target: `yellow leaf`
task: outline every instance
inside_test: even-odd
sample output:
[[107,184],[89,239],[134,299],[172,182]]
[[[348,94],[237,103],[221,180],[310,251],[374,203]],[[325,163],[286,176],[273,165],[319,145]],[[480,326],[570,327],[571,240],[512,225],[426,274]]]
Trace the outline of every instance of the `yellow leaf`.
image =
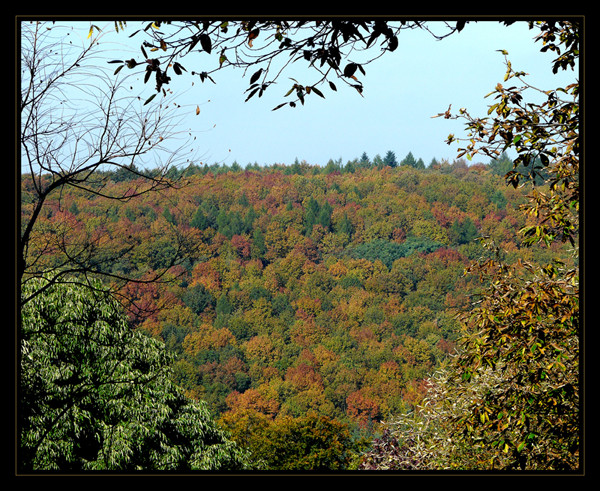
[[94,28],[99,31],[101,31],[101,29],[99,27],[95,25],[91,25],[90,28],[87,38],[89,39],[92,36]]

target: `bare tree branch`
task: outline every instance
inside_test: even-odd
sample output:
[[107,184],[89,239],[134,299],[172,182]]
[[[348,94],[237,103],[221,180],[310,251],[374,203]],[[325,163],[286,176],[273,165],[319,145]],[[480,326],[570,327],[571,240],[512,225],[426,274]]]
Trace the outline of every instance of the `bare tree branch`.
[[[20,132],[22,185],[26,191],[27,203],[22,204],[21,216],[20,257],[18,268],[18,283],[30,278],[49,275],[51,284],[63,280],[68,275],[99,275],[123,282],[134,279],[111,273],[104,264],[130,252],[132,244],[108,257],[100,234],[83,233],[67,222],[52,224],[42,218],[51,213],[49,201],[57,202],[60,210],[63,189],[74,188],[101,198],[124,202],[150,192],[156,192],[186,183],[167,175],[168,171],[189,161],[190,152],[186,141],[175,151],[167,146],[177,137],[179,118],[176,105],[166,97],[157,105],[145,105],[143,100],[125,87],[126,77],[115,77],[106,71],[106,62],[99,62],[98,38],[67,42],[68,36],[75,37],[72,30],[57,25],[33,22],[21,24],[22,48],[20,113],[21,121]],[[107,185],[115,175],[115,171],[125,171],[135,178],[125,190],[107,193]],[[48,251],[59,252],[60,258],[54,265],[43,260]],[[189,244],[181,237],[177,252],[180,256]],[[157,280],[165,274],[160,270],[153,279]]]

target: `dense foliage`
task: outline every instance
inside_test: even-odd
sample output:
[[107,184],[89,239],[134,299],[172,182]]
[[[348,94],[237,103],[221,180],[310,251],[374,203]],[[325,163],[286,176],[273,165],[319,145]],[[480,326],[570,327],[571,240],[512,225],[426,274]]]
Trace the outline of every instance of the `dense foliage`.
[[[19,464],[22,470],[192,470],[241,469],[248,465],[244,455],[211,418],[204,403],[191,401],[173,383],[171,373],[172,356],[161,343],[140,331],[132,331],[121,308],[99,284],[83,285],[47,285],[44,293],[25,305],[22,311],[22,333],[20,410],[19,415],[21,439]],[[32,283],[24,291],[37,286]]]
[[[395,419],[391,429],[378,439],[361,465],[366,469],[485,469],[581,472],[583,465],[580,454],[583,417],[580,401],[580,387],[579,234],[580,186],[579,170],[580,138],[579,82],[555,90],[541,91],[526,82],[527,73],[515,71],[507,57],[505,81],[520,82],[507,88],[499,83],[491,94],[497,102],[490,106],[487,118],[474,118],[461,109],[470,132],[467,147],[460,151],[471,157],[480,151],[492,155],[511,146],[518,154],[511,167],[506,169],[505,179],[516,188],[533,183],[521,212],[531,221],[518,231],[525,245],[542,245],[554,254],[538,265],[522,258],[515,263],[507,261],[501,249],[491,241],[487,245],[494,254],[469,268],[482,282],[481,290],[471,308],[461,315],[464,327],[457,356],[431,380],[427,396],[415,412]],[[580,26],[577,22],[539,22],[542,51],[550,50],[558,55],[553,64],[553,71],[576,67],[579,56]],[[556,251],[566,243],[570,259],[566,262]],[[531,90],[542,98],[539,104],[532,104]]]
[[[176,252],[176,238],[184,236],[194,246],[165,277],[170,283],[130,283],[122,290],[130,321],[138,330],[164,342],[175,356],[173,379],[190,398],[205,401],[216,419],[252,452],[254,464],[276,469],[347,468],[356,464],[356,455],[368,437],[378,434],[380,422],[416,407],[425,395],[426,379],[455,348],[459,331],[456,313],[469,302],[477,279],[463,275],[469,262],[494,255],[474,240],[476,236],[492,236],[503,247],[508,263],[521,259],[543,263],[550,252],[537,247],[524,248],[516,231],[528,224],[518,208],[525,200],[523,190],[506,187],[500,173],[508,158],[504,156],[489,165],[466,166],[464,161],[433,163],[425,169],[404,165],[393,167],[373,164],[367,159],[318,167],[303,163],[232,169],[224,166],[190,167],[183,172],[183,186],[117,205],[94,194],[71,190],[49,204],[40,222],[49,237],[64,229],[94,232],[96,243],[110,244],[114,260],[98,262],[109,274],[124,271],[141,279],[170,264]],[[114,174],[110,187],[135,186],[136,175]],[[55,247],[39,258],[57,264],[67,248]],[[28,178],[22,177],[23,214],[27,215]],[[551,253],[567,256],[558,245]],[[305,433],[312,424],[319,431]]]
[[[61,44],[38,23],[31,23],[22,57],[21,144],[29,172],[22,176],[21,230],[18,280],[21,284],[19,461],[20,470],[243,469],[470,469],[578,470],[581,418],[579,403],[579,84],[544,92],[529,85],[508,60],[505,81],[517,79],[521,85],[496,85],[487,117],[478,118],[461,109],[457,117],[467,120],[467,145],[458,152],[471,160],[480,151],[495,159],[488,165],[432,161],[428,167],[410,152],[399,163],[392,150],[370,161],[366,154],[342,167],[340,160],[321,167],[301,163],[267,166],[162,166],[148,171],[141,158],[164,141],[157,127],[169,121],[167,113],[149,117],[114,119],[119,111],[118,84],[109,84],[96,113],[76,111],[53,121],[44,108],[65,77],[80,67],[91,46],[70,61]],[[118,69],[145,67],[144,83],[154,75],[158,95],[170,81],[170,69],[178,76],[187,71],[180,62],[195,46],[208,55],[219,48],[218,67],[190,74],[205,81],[224,66],[254,67],[247,98],[262,94],[276,78],[267,78],[271,62],[288,51],[318,70],[322,78],[308,86],[296,81],[285,96],[291,108],[310,94],[326,97],[317,87],[335,77],[362,92],[363,62],[345,60],[358,45],[370,50],[380,39],[380,54],[397,48],[400,29],[429,27],[422,23],[333,22],[233,22],[147,23],[141,51],[145,61],[115,60]],[[577,66],[580,34],[578,22],[532,22],[546,51],[554,51],[553,72]],[[254,45],[264,56],[246,59],[243,47]],[[116,152],[109,134],[133,152]],[[51,66],[59,67],[56,77],[38,77]],[[533,89],[542,100],[539,104],[523,94]],[[234,63],[225,53],[230,46],[239,54]],[[510,148],[518,154],[514,162],[501,152]],[[463,29],[459,22],[441,37]],[[526,197],[525,181],[534,184]]]

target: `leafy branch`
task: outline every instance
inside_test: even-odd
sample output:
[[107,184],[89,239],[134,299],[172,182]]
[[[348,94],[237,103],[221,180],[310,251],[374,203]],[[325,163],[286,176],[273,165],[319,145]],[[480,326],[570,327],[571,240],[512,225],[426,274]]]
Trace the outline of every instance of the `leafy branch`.
[[[446,31],[436,35],[426,22],[410,20],[388,21],[380,19],[372,20],[349,20],[343,19],[321,20],[252,19],[239,21],[205,20],[171,21],[155,21],[132,33],[130,38],[142,33],[145,37],[140,46],[142,60],[113,60],[119,64],[116,73],[126,66],[131,69],[141,66],[145,67],[144,83],[148,83],[153,73],[158,93],[171,81],[171,72],[178,76],[186,72],[199,77],[202,82],[209,80],[216,83],[212,75],[225,68],[240,68],[244,74],[251,73],[247,101],[256,95],[260,97],[275,83],[291,63],[302,62],[320,75],[315,83],[294,83],[284,97],[294,93],[297,99],[280,103],[273,110],[286,106],[295,107],[297,103],[304,104],[306,96],[312,93],[325,98],[321,85],[327,84],[332,91],[338,90],[333,80],[340,80],[362,95],[364,87],[356,75],[357,71],[366,76],[365,66],[389,52],[395,51],[399,45],[399,35],[402,30],[422,28],[440,40],[463,29],[465,22],[459,21],[454,24],[444,23]],[[204,67],[188,71],[183,65],[183,59],[194,55],[204,55],[191,62]]]

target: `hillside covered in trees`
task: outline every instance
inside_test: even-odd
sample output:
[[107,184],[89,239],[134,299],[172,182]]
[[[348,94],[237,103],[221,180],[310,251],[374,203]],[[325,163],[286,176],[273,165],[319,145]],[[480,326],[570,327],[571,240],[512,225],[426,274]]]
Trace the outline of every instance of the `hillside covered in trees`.
[[[398,164],[390,151],[385,159],[362,157],[344,165],[333,160],[323,167],[297,162],[291,165],[195,166],[173,173],[174,187],[118,203],[98,195],[125,194],[136,186],[137,176],[125,171],[115,172],[101,194],[90,194],[73,188],[55,197],[40,222],[35,243],[40,247],[40,268],[60,268],[65,257],[94,257],[95,266],[106,274],[107,281],[124,275],[142,280],[161,271],[161,281],[127,283],[121,290],[132,326],[163,342],[175,356],[174,381],[191,398],[205,401],[219,425],[259,458],[278,468],[314,468],[314,462],[299,463],[291,442],[297,442],[302,429],[316,424],[325,439],[338,434],[337,443],[327,440],[338,468],[351,466],[364,443],[380,433],[379,423],[412,410],[425,396],[425,380],[454,351],[460,327],[455,314],[469,308],[473,295],[481,286],[476,275],[465,275],[466,266],[490,254],[476,238],[493,237],[509,263],[522,259],[542,264],[551,256],[567,259],[566,246],[524,248],[517,232],[528,224],[519,209],[529,189],[508,187],[503,176],[513,163],[505,156],[488,164],[467,165],[463,160],[434,162],[427,166],[410,154]],[[32,212],[27,200],[31,182],[23,175],[21,192],[23,217]]]

